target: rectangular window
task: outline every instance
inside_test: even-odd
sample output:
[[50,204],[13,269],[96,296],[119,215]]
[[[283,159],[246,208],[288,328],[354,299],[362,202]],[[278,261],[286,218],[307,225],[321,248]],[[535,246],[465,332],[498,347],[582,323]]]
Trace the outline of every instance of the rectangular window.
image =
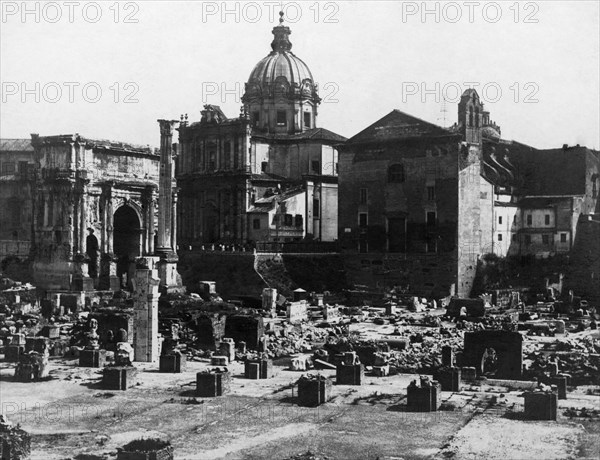
[[295,226],[298,227],[302,227],[303,225],[303,216],[299,214],[295,215]]
[[567,234],[565,233],[561,233],[560,236],[560,242],[563,243],[567,242]]
[[212,171],[213,170],[215,169],[215,152],[213,151],[212,150],[209,154],[209,159],[208,170]]
[[547,214],[545,216],[545,225],[550,225],[550,216],[551,215]]
[[517,216],[516,213],[513,217],[513,224],[516,224],[517,220]]
[[434,211],[432,212],[427,212],[426,219],[427,226],[435,226],[436,224],[436,212]]
[[532,215],[527,215],[527,225],[530,226],[532,225]]
[[503,236],[502,234],[498,234],[498,241],[503,241]]
[[12,162],[3,162],[2,165],[2,174],[14,174],[15,170],[15,164]]
[[359,227],[363,228],[368,226],[368,214],[366,213],[359,213]]
[[316,160],[313,160],[311,163],[311,168],[312,172],[316,174],[320,174],[321,173],[320,168],[320,161]]
[[526,245],[530,245],[531,243],[531,236],[529,235],[524,235],[524,242]]
[[261,225],[260,219],[254,219],[253,222],[253,229],[260,229]]
[[435,194],[435,187],[433,186],[427,186],[427,198],[430,202],[431,201],[435,200],[436,195]]
[[498,221],[500,222],[497,222],[501,225],[503,222],[503,217],[501,216],[499,216]]
[[284,225],[287,226],[292,226],[293,224],[293,216],[290,214],[285,214],[284,219]]
[[548,245],[549,243],[549,235],[542,235],[542,242],[544,245]]
[[254,113],[253,111],[253,123],[255,127],[258,127],[260,122],[260,113],[259,111],[255,111]]
[[27,172],[28,165],[27,161],[20,161],[18,167],[18,169],[19,173],[23,174]]
[[286,111],[277,111],[277,125],[280,126],[284,126],[287,124],[287,120]]
[[262,162],[261,165],[261,170],[263,173],[267,172],[268,162]]
[[231,143],[227,141],[224,145],[224,169],[228,169],[230,168],[231,158]]
[[309,112],[304,112],[304,124],[305,128],[311,128],[311,113]]
[[320,202],[318,198],[314,198],[313,201],[313,216],[314,218],[318,218],[320,215]]
[[362,205],[366,205],[368,200],[368,190],[365,188],[361,188],[360,191],[360,204]]

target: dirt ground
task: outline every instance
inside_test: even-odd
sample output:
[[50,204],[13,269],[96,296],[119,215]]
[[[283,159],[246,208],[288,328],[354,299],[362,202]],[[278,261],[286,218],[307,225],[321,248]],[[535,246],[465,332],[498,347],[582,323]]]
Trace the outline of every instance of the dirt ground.
[[[444,407],[454,409],[430,413],[405,413],[406,388],[415,375],[367,377],[363,386],[333,385],[333,400],[317,408],[304,408],[296,405],[294,383],[303,372],[287,370],[286,360],[276,363],[276,377],[266,380],[245,380],[241,362],[229,366],[234,377],[230,394],[217,398],[194,398],[195,373],[210,366],[208,362],[189,362],[187,372],[180,374],[157,373],[157,365],[137,363],[139,384],[126,391],[107,391],[100,388],[101,373],[98,369],[78,368],[76,361],[52,358],[49,382],[21,383],[12,381],[14,365],[2,362],[0,369],[0,401],[3,411],[14,424],[18,423],[32,435],[32,459],[70,459],[82,454],[116,455],[117,448],[136,438],[158,436],[171,439],[177,459],[283,459],[309,450],[332,459],[420,459],[424,458],[489,459],[535,459],[600,458],[600,422],[568,417],[561,414],[568,407],[600,408],[598,397],[585,394],[584,389],[569,394],[569,399],[559,401],[561,415],[558,422],[535,422],[520,420],[518,416],[522,406],[521,392],[489,385],[464,387],[460,393],[443,392]],[[335,371],[320,371],[334,378]]]

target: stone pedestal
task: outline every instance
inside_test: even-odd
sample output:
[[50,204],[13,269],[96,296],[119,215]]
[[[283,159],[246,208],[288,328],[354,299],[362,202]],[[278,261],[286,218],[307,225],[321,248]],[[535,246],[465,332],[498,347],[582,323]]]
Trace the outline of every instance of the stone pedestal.
[[106,360],[106,350],[90,350],[84,349],[80,351],[79,358],[79,367],[88,367],[101,368],[105,366]]
[[21,345],[9,345],[5,347],[5,362],[18,362],[21,355],[24,353],[25,347]]
[[452,367],[455,365],[454,352],[452,347],[450,346],[443,346],[442,349],[442,366],[447,367]]
[[229,392],[230,386],[231,376],[228,371],[216,370],[207,371],[196,373],[196,392],[199,397],[212,397],[221,396]]
[[220,356],[226,356],[231,364],[235,359],[235,341],[231,338],[223,338],[219,344],[219,348],[218,350]]
[[527,420],[552,420],[556,421],[557,417],[558,396],[556,393],[544,392],[526,392],[524,395],[524,415]]
[[245,377],[251,379],[265,379],[274,377],[273,368],[273,361],[270,359],[261,359],[259,360],[250,360],[246,361],[245,366]]
[[109,366],[104,369],[102,383],[103,388],[109,390],[126,390],[130,387],[136,384],[137,369],[132,366]]
[[260,379],[260,364],[257,362],[246,362],[245,365],[245,378],[250,379]]
[[171,354],[169,355],[164,355],[160,356],[159,363],[159,372],[172,373],[180,373],[185,371],[186,367],[186,356],[179,354]]
[[227,356],[222,356],[218,355],[216,356],[212,356],[211,359],[211,365],[216,366],[222,366],[220,367],[226,366],[229,364],[229,360]]
[[476,379],[477,375],[475,367],[462,367],[461,370],[461,376],[462,380],[467,381],[473,381]]
[[78,291],[94,291],[94,280],[88,276],[76,275],[73,279],[73,290]]
[[411,385],[407,388],[407,410],[417,412],[426,412],[437,411],[441,404],[441,385],[435,382],[434,382],[429,386],[418,387]]
[[301,377],[298,381],[298,405],[308,407],[316,407],[328,401],[331,399],[332,381],[324,376],[311,377]]
[[461,369],[454,367],[445,367],[447,368],[442,368],[436,373],[435,378],[440,384],[443,391],[451,391],[456,392],[460,391],[461,385]]
[[364,378],[364,365],[360,364],[349,365],[343,364],[339,364],[336,368],[336,384],[341,385],[362,385]]
[[567,377],[565,376],[559,376],[561,375],[550,378],[549,383],[552,385],[556,385],[557,387],[557,393],[558,399],[567,399]]

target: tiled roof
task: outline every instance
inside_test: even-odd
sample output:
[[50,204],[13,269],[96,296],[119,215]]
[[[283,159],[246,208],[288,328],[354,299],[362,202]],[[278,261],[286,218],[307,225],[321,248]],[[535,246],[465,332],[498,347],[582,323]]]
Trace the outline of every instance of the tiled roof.
[[20,152],[25,151],[32,151],[34,150],[31,144],[31,139],[0,139],[0,151]]
[[446,129],[418,118],[405,113],[399,110],[393,110],[393,111],[354,136],[349,139],[347,144],[356,144],[374,142],[433,136],[437,136],[452,135],[453,133]]

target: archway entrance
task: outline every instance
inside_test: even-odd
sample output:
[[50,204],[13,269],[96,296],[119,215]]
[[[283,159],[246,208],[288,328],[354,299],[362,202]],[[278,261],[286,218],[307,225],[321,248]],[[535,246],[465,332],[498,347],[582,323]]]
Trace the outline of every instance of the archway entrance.
[[[137,214],[133,208],[129,206],[122,206],[115,212],[113,222],[113,249],[114,253],[117,258],[117,276],[121,279],[122,285],[130,286],[130,280],[133,273],[135,259],[141,255],[141,225]],[[128,274],[126,278],[122,275]]]

